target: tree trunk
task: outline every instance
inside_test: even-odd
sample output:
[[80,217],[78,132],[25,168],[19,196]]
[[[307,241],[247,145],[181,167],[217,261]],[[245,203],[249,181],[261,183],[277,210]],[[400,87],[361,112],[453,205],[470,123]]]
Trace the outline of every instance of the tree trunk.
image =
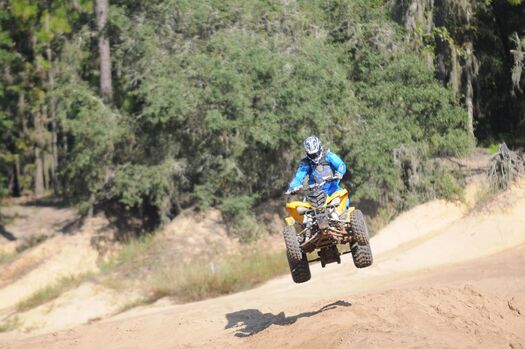
[[[26,111],[25,96],[22,91],[19,95],[17,112],[17,116],[20,124],[22,128],[22,133],[21,138],[27,138],[29,133],[27,124]],[[15,159],[16,175],[15,188],[18,191],[12,194],[16,197],[21,195],[23,190],[28,188],[23,188],[21,183],[20,162],[20,155],[18,154],[19,150],[16,150]]]
[[436,40],[436,47],[437,73],[437,78],[441,83],[444,86],[446,86],[447,78],[447,71],[445,62],[446,60],[446,44],[441,38],[437,37]]
[[472,45],[469,43],[466,50],[465,82],[466,83],[465,100],[466,108],[467,106],[468,120],[467,129],[470,137],[474,138],[474,129],[473,125],[474,115],[474,105],[473,100],[474,96],[473,83],[474,69],[473,56],[473,52]]
[[[447,80],[447,69],[446,65],[447,55],[448,43],[444,40],[438,35],[436,35],[435,39],[436,69],[437,69],[436,73],[438,80],[443,84],[441,85],[446,86]],[[447,13],[448,9],[448,5],[446,0],[435,0],[434,5],[435,10],[433,14],[434,14],[434,24],[435,28],[446,28],[447,23],[446,22]]]
[[89,203],[89,206],[87,214],[88,217],[93,217],[94,213],[94,208],[96,201],[96,197],[94,193],[91,193],[90,196],[88,203]]
[[48,155],[46,151],[43,151],[42,154],[43,154],[42,159],[43,174],[44,180],[44,187],[45,191],[48,191],[50,187],[50,168],[48,160]]
[[[34,145],[34,153],[35,157],[34,164],[34,194],[38,197],[44,195],[44,175],[43,152],[42,150],[45,144],[42,138],[42,130],[44,129],[42,112],[40,108],[38,110],[32,111],[33,121],[33,135],[30,137]],[[35,69],[38,74],[42,74],[41,67],[37,58],[35,61]],[[31,40],[33,52],[37,52],[36,47],[36,36],[32,36]]]
[[43,169],[42,152],[37,145],[36,147],[35,145],[35,174],[34,193],[38,198],[38,196],[42,196],[44,193],[44,182]]
[[18,154],[17,153],[14,157],[15,162],[14,163],[14,174],[15,174],[13,190],[12,195],[18,198],[21,194],[20,177],[20,158]]
[[22,128],[23,135],[28,138],[29,133],[27,119],[25,114],[26,110],[26,106],[25,95],[23,91],[19,94],[18,107],[18,115]]
[[491,187],[495,189],[502,190],[507,189],[515,178],[521,173],[525,171],[524,160],[520,155],[515,152],[510,150],[504,142],[500,146],[499,151],[492,157],[489,168],[487,173]]
[[34,164],[34,193],[37,197],[43,195],[45,191],[45,176],[44,172],[45,170],[44,155],[45,140],[43,139],[43,135],[44,125],[42,111],[38,110],[33,112],[33,124],[34,130],[32,138],[32,141],[34,145],[34,157],[35,155]]
[[[56,118],[56,102],[54,96],[51,96],[49,103],[49,117],[51,125],[51,143],[51,153],[52,157],[51,166],[51,181],[53,186],[53,190],[56,192],[58,188],[57,176],[56,174],[58,167],[58,132]],[[50,43],[47,44],[46,53],[47,59],[50,67],[48,70],[48,86],[49,92],[53,93],[54,87],[54,81],[53,58]],[[49,11],[46,16],[45,25],[46,31],[49,32]]]
[[459,62],[456,48],[455,47],[451,49],[451,69],[449,83],[451,88],[454,93],[455,96],[458,96],[460,91],[461,77],[461,69],[460,62]]
[[96,17],[98,33],[98,43],[100,66],[100,86],[101,92],[107,102],[111,102],[113,95],[111,69],[110,44],[106,29],[107,19],[109,8],[109,0],[94,0],[95,13]]

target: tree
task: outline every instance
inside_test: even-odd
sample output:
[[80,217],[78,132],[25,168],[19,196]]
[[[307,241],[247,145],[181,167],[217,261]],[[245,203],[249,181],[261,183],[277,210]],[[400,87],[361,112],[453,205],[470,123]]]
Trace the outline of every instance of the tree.
[[522,133],[525,116],[525,104],[522,100],[523,94],[513,83],[520,74],[520,59],[516,60],[520,53],[519,35],[525,31],[525,3],[520,0],[490,0],[486,1],[444,0],[431,2],[420,0],[392,0],[390,4],[394,18],[405,25],[419,50],[431,50],[435,57],[436,76],[444,85],[448,85],[456,92],[456,96],[466,108],[469,116],[469,134],[475,134],[480,141],[490,143],[495,138],[505,138],[511,142],[523,142]]
[[[451,174],[434,166],[434,158],[462,154],[470,149],[468,112],[459,105],[471,97],[473,110],[480,110],[476,59],[467,64],[466,42],[473,42],[474,54],[479,48],[471,38],[472,26],[466,26],[460,10],[454,26],[445,26],[447,19],[436,29],[426,14],[431,2],[403,1],[400,8],[410,3],[412,21],[404,28],[392,21],[385,1],[354,0],[249,2],[238,0],[149,1],[114,0],[110,9],[108,0],[11,0],[0,20],[6,34],[0,37],[0,52],[13,52],[16,58],[7,61],[3,80],[0,110],[7,123],[0,123],[5,160],[0,160],[0,181],[6,187],[15,177],[27,189],[32,184],[36,193],[48,190],[58,177],[56,193],[77,203],[88,212],[98,209],[139,218],[144,222],[163,223],[187,206],[219,206],[231,220],[240,224],[253,224],[253,207],[263,200],[278,196],[287,185],[301,155],[301,140],[309,134],[317,134],[349,163],[352,197],[370,202],[394,212],[422,200],[450,193]],[[436,80],[433,55],[437,41],[440,45],[441,83]],[[419,30],[420,21],[426,22],[424,31]]]
[[107,31],[107,21],[109,9],[109,0],[94,0],[94,6],[98,32],[98,45],[100,65],[100,90],[106,101],[111,101],[113,97],[112,77],[111,72],[111,67],[110,44]]

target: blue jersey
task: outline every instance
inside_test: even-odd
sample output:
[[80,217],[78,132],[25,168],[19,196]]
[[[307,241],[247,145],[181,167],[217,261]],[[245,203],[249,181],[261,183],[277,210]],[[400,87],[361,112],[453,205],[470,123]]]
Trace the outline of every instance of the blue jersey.
[[[289,189],[293,189],[301,186],[307,176],[309,177],[308,182],[309,185],[316,183],[320,183],[323,181],[323,177],[330,177],[337,173],[344,175],[346,171],[346,166],[340,157],[329,151],[327,151],[317,165],[307,158],[302,159],[297,170],[295,177],[289,185]],[[339,185],[339,180],[327,183],[322,188],[329,196],[338,190],[342,189]]]

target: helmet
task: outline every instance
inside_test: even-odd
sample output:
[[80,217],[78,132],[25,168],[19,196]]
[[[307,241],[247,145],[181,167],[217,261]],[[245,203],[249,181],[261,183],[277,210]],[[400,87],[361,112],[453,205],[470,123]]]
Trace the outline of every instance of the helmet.
[[323,148],[320,141],[318,137],[314,136],[310,136],[304,140],[304,147],[307,157],[316,164],[320,161],[323,152]]

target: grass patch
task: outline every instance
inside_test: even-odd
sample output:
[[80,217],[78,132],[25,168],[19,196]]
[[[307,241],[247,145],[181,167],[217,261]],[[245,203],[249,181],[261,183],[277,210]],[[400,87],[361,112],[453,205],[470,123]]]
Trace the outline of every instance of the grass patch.
[[119,314],[131,309],[141,306],[145,305],[150,304],[156,301],[157,300],[150,297],[141,297],[141,298],[130,301],[124,304],[115,314]]
[[10,262],[16,258],[16,253],[10,253],[0,252],[0,266],[4,264],[6,264]]
[[18,246],[16,248],[17,253],[20,253],[24,251],[34,247],[40,244],[45,241],[49,238],[49,236],[45,234],[37,234],[31,236],[26,240]]
[[247,289],[289,271],[284,251],[266,251],[256,242],[242,245],[242,251],[235,254],[226,255],[220,252],[215,253],[194,252],[184,249],[178,250],[178,246],[166,245],[163,240],[151,235],[135,240],[129,240],[118,253],[109,260],[98,264],[101,272],[94,278],[97,282],[118,291],[133,289],[138,290],[142,296],[124,305],[119,312],[125,311],[138,306],[152,303],[161,298],[169,296],[174,298],[178,302],[190,302],[232,293]]
[[154,275],[149,298],[150,302],[166,296],[172,296],[183,302],[195,301],[245,290],[281,274],[285,273],[288,269],[287,261],[283,252],[266,253],[257,251],[252,251],[248,253],[226,256],[222,260],[205,263],[196,261],[190,265],[180,265],[161,269]]
[[[0,224],[5,225],[3,226],[13,223],[17,218],[21,217],[18,214],[12,215],[7,216],[0,213]],[[3,207],[0,203],[0,208]]]
[[478,212],[483,210],[492,204],[494,200],[499,193],[499,191],[489,186],[485,186],[479,190],[476,194],[475,198],[475,202],[469,212],[472,213]]
[[140,265],[142,260],[153,245],[154,239],[154,234],[150,234],[137,239],[132,239],[126,242],[116,256],[106,261],[101,261],[99,264],[99,269],[102,274],[109,273],[118,269],[130,269],[136,265]]
[[4,332],[8,332],[13,330],[20,326],[20,319],[18,316],[14,316],[10,318],[1,323],[0,324],[0,333]]
[[[157,268],[157,264],[160,264],[159,258],[163,256],[151,250],[155,247],[155,234],[149,234],[136,239],[131,239],[124,243],[118,253],[107,260],[100,261],[98,265],[100,272],[95,278],[98,283],[118,291],[137,287],[142,283],[149,278],[153,270]],[[148,304],[147,300],[141,304]]]
[[22,312],[31,309],[57,298],[62,294],[68,290],[73,288],[77,286],[86,279],[89,274],[82,274],[82,275],[63,277],[53,284],[40,289],[31,295],[27,298],[21,301],[16,304],[16,310]]
[[18,316],[14,316],[4,321],[5,322],[0,323],[0,333],[4,332],[8,332],[13,330],[20,326],[20,320]]
[[493,144],[492,144],[487,147],[487,151],[488,151],[490,155],[492,155],[496,154],[499,150],[500,145],[499,143],[495,143]]

